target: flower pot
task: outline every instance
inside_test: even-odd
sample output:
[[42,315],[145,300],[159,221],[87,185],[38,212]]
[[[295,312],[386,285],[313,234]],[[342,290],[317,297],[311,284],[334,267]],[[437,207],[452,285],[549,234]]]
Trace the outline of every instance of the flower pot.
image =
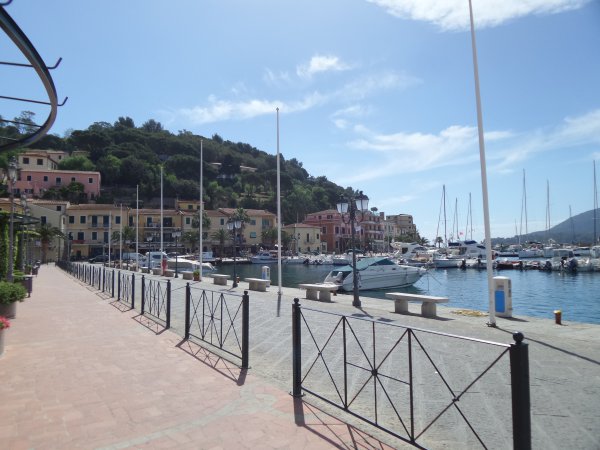
[[12,303],[4,304],[0,304],[0,316],[3,316],[9,319],[14,319],[16,316],[16,310],[17,302],[10,302]]

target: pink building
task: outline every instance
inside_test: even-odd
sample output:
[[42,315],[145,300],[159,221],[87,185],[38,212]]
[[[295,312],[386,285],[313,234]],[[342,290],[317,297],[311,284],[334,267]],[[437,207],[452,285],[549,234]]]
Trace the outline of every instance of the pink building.
[[44,193],[51,188],[59,188],[68,186],[71,182],[77,182],[82,184],[84,188],[84,192],[88,200],[95,200],[100,194],[101,176],[99,172],[56,170],[36,170],[24,168],[20,170],[19,176],[14,186],[16,195],[24,194],[30,197],[42,197]]

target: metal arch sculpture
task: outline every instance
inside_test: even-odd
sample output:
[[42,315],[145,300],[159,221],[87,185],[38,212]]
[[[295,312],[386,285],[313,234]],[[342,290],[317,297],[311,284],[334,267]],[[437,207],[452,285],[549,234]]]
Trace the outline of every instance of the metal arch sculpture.
[[[47,67],[40,55],[25,34],[5,10],[4,6],[8,5],[12,0],[0,4],[0,26],[7,36],[12,40],[29,62],[31,64],[24,64],[5,62],[0,62],[0,64],[24,67],[32,67],[36,72],[45,89],[48,96],[48,102],[5,96],[0,96],[3,99],[21,101],[49,105],[50,111],[46,120],[42,125],[31,125],[37,127],[37,131],[17,139],[3,138],[8,139],[12,142],[0,144],[0,152],[6,151],[34,143],[46,135],[54,123],[57,115],[58,106],[62,106],[66,102],[67,98],[59,105],[56,90],[52,77],[48,71],[57,67],[62,59],[59,59],[55,65],[51,67]],[[14,123],[14,121],[2,120],[2,121]]]

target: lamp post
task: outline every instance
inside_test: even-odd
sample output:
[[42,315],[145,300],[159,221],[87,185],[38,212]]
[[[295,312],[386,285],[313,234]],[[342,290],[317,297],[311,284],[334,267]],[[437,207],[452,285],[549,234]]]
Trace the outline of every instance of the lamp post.
[[181,231],[177,229],[177,231],[172,232],[172,236],[175,237],[175,257],[176,261],[175,268],[175,278],[178,278],[178,239],[181,235]]
[[7,276],[7,281],[13,282],[14,258],[14,209],[14,183],[17,177],[17,168],[18,168],[16,159],[13,156],[8,163],[8,175],[9,191],[10,205],[9,228],[9,260]]
[[[359,191],[358,195],[352,196],[348,199],[342,197],[337,204],[337,209],[341,216],[342,222],[351,226],[352,263],[353,273],[353,306],[357,307],[361,306],[359,295],[358,278],[358,273],[356,265],[355,232],[355,227],[356,213],[358,209],[362,213],[368,209],[368,197]],[[348,219],[345,218],[345,214],[347,214]]]
[[241,220],[232,218],[227,221],[227,227],[233,234],[233,262],[234,266],[233,281],[232,287],[238,287],[237,281],[236,264],[236,246],[237,234],[236,230],[241,228]]

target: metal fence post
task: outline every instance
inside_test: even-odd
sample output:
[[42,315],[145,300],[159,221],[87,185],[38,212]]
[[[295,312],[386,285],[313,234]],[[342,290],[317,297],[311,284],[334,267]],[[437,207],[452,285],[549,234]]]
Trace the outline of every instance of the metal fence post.
[[117,286],[118,284],[117,296],[117,300],[120,301],[121,299],[121,278],[120,271],[117,272],[118,281]]
[[513,337],[515,343],[511,344],[510,351],[511,384],[512,404],[513,430],[513,448],[516,450],[531,450],[531,444],[530,394],[528,351],[528,343],[523,343],[524,335],[520,332],[514,332]]
[[105,292],[106,284],[106,271],[105,267],[103,267],[101,268],[102,274],[102,292]]
[[293,390],[292,395],[295,397],[302,397],[301,362],[301,310],[298,298],[294,298],[294,303],[292,306],[292,332],[293,354]]
[[242,364],[241,369],[249,369],[249,298],[248,291],[244,291],[242,298]]
[[167,282],[167,291],[166,312],[166,327],[164,328],[168,329],[170,328],[171,310],[171,282],[169,279]]
[[114,298],[115,286],[115,272],[113,268],[112,273],[112,282],[111,293],[111,297]]
[[131,309],[135,309],[135,276],[133,272],[131,275]]
[[146,276],[142,275],[141,282],[141,313],[143,316],[145,309],[145,277]]
[[190,329],[190,313],[191,293],[189,281],[186,285],[185,302],[186,302],[185,317],[185,334],[184,339],[189,339]]

